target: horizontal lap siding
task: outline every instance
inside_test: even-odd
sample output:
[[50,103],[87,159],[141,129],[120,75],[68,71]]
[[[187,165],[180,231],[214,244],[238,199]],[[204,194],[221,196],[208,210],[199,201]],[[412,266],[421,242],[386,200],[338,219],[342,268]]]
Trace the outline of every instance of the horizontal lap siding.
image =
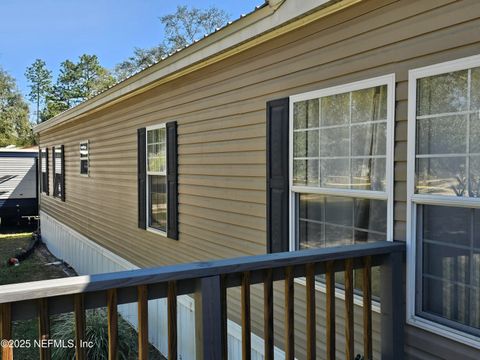
[[[115,105],[78,121],[41,134],[41,146],[64,144],[66,153],[66,204],[42,195],[42,209],[59,220],[140,267],[265,253],[266,164],[265,105],[268,100],[390,73],[396,73],[395,176],[394,238],[405,241],[406,203],[406,171],[408,70],[414,68],[480,53],[480,5],[477,1],[427,0],[369,0],[264,44]],[[136,128],[173,120],[178,121],[179,147],[179,242],[137,229]],[[408,333],[423,336],[408,336],[407,354],[413,358],[443,357],[441,350],[436,353],[433,335],[409,328]],[[297,355],[301,359],[305,355],[304,332],[304,305],[299,297],[296,301]],[[79,176],[79,140],[90,140],[90,178]],[[261,308],[261,296],[254,292],[252,304],[255,309]],[[261,334],[261,316],[253,317],[255,331]],[[281,324],[283,314],[280,306],[275,309],[276,323]],[[468,356],[470,350],[457,344],[455,350]],[[319,335],[319,355],[324,353],[323,337]],[[319,301],[320,331],[323,318],[323,304]],[[277,330],[277,340],[282,331],[280,326]],[[339,308],[340,321],[344,308]],[[378,335],[374,347],[378,351]]]

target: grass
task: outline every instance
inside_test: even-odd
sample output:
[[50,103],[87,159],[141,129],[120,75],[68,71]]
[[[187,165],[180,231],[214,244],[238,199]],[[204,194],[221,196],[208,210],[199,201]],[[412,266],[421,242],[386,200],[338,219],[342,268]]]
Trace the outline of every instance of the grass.
[[23,261],[17,266],[7,266],[7,262],[9,258],[13,257],[20,252],[27,249],[31,243],[31,233],[22,233],[20,234],[10,234],[0,235],[0,285],[42,280],[66,277],[67,275],[61,268],[54,266],[46,266],[45,263],[49,261],[40,253],[36,251],[33,255]]
[[[34,253],[26,259],[20,262],[19,266],[7,266],[7,260],[24,250],[28,249],[31,243],[31,233],[19,233],[15,234],[0,234],[0,285],[60,278],[67,277],[67,273],[63,271],[64,267],[44,264],[55,261],[54,257],[43,249],[36,249]],[[38,338],[38,324],[36,319],[29,320],[15,321],[12,327],[12,331],[13,339],[30,340],[32,344],[34,340]],[[32,348],[18,348],[14,349],[14,358],[25,360],[37,360],[39,357],[38,348],[30,347]],[[119,315],[119,327],[125,329],[126,336],[132,340],[135,347],[138,343],[136,331],[122,318]],[[58,333],[57,328],[66,325],[58,320],[64,317],[72,316],[72,314],[64,314],[60,316],[51,316],[51,334]],[[164,359],[158,351],[150,344],[149,359],[160,360]],[[135,359],[136,355],[133,351],[130,359]],[[61,356],[53,357],[53,359],[60,360]],[[107,320],[105,316],[105,326]],[[51,352],[55,355],[55,351]]]

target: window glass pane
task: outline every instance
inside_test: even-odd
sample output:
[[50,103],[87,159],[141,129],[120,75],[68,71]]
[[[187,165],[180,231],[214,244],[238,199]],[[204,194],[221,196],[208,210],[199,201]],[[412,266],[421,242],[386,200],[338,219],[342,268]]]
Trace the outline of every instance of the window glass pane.
[[352,132],[352,156],[371,156],[386,155],[386,123],[376,123],[374,124],[365,124],[352,126],[351,130]]
[[417,116],[445,113],[468,110],[468,97],[467,93],[468,85],[468,70],[464,70],[420,79],[417,81]]
[[352,183],[351,188],[363,190],[384,191],[386,190],[386,158],[367,158],[363,159],[352,159]]
[[299,215],[300,219],[305,219],[317,221],[323,221],[324,217],[323,213],[324,201],[324,196],[315,194],[301,194],[299,198]]
[[349,123],[350,113],[350,93],[345,93],[343,94],[334,95],[321,98],[321,126],[325,126],[340,125]]
[[318,143],[319,141],[318,130],[311,130],[309,131],[298,131],[294,132],[294,157],[319,157],[319,152]]
[[470,153],[480,153],[480,140],[479,142],[480,136],[480,113],[477,113],[469,115],[470,129],[469,147]]
[[166,169],[166,160],[165,143],[157,143],[155,144],[150,144],[147,146],[148,166],[148,172],[164,172]]
[[149,223],[149,227],[151,227],[159,230],[166,231],[167,211],[166,177],[159,175],[148,175],[148,191]]
[[[386,240],[387,218],[387,201],[334,196],[328,196],[313,194],[302,194],[297,194],[297,198],[299,209],[299,224],[298,243],[300,248],[316,246],[320,244],[323,246],[334,246],[351,244],[355,241],[361,242],[370,241],[382,241]],[[300,224],[300,222],[309,222],[324,225],[324,230],[315,232],[311,229],[321,229],[317,227],[312,227],[309,231],[304,224]],[[313,233],[322,235],[314,237],[309,237]]]
[[386,240],[385,235],[387,231],[387,221],[386,217],[387,211],[387,202],[383,200],[361,199],[358,198],[354,200],[354,223],[355,227],[361,229],[379,232],[383,239],[381,240]]
[[480,196],[480,156],[471,156],[469,159],[469,168],[470,172],[469,179],[469,185],[468,196],[470,197],[479,198]]
[[319,180],[319,173],[318,160],[294,160],[293,166],[294,170],[293,184],[301,186],[318,186]]
[[304,240],[299,244],[299,249],[317,248],[325,246],[325,237],[324,230],[322,224],[310,221],[305,221],[299,220],[299,237]]
[[311,100],[302,101],[294,103],[293,115],[294,117],[293,121],[294,129],[302,129],[307,128],[318,127],[319,123],[319,103],[318,99],[313,99]]
[[343,156],[349,156],[350,137],[349,132],[349,127],[337,127],[335,128],[325,128],[320,131],[321,137],[320,141],[321,145],[320,154],[322,157]]
[[48,172],[47,171],[47,161],[46,150],[42,149],[41,152],[41,171],[44,173]]
[[474,209],[427,205],[418,205],[417,210],[417,243],[419,267],[422,271],[417,278],[417,297],[417,310],[422,314],[433,315],[436,321],[449,321],[448,325],[475,334],[480,334],[480,251],[476,248],[477,230],[476,223],[479,219],[479,210]]
[[385,120],[387,117],[387,85],[370,88],[352,92],[352,123],[379,120]]
[[[353,220],[353,198],[333,196],[329,196],[325,198],[325,222],[332,224],[336,224],[346,226],[352,226]],[[351,234],[351,228],[350,231]]]
[[476,67],[478,68],[473,68],[471,71],[471,89],[470,110],[480,110],[480,67]]
[[353,244],[353,236],[352,229],[350,228],[335,225],[327,224],[325,226],[325,232],[326,246],[331,247],[336,246],[340,246],[349,245]]
[[349,159],[325,159],[321,161],[321,168],[320,172],[321,176],[321,187],[342,188],[350,188],[350,174]]
[[[385,191],[386,168],[387,104],[387,85],[362,90],[327,96],[319,98],[320,124],[315,122],[315,130],[293,132],[293,178],[294,185],[305,185],[344,189],[355,189]],[[317,103],[313,106],[304,101],[294,103],[294,128],[304,129],[312,124],[309,120],[308,110],[310,106],[314,109],[313,113],[317,116]],[[305,158],[319,158],[321,163],[313,162],[309,163]],[[374,161],[366,157],[375,157]],[[316,179],[318,174],[320,181]]]
[[437,194],[442,195],[467,196],[466,181],[466,161],[465,157],[440,157],[436,158],[420,158],[416,160],[417,174],[416,192],[420,194]]
[[55,174],[62,174],[62,151],[61,147],[55,147]]
[[451,116],[428,119],[421,119],[417,120],[417,154],[439,154],[460,153],[464,154],[466,151],[467,135],[467,118],[466,114],[461,116]]

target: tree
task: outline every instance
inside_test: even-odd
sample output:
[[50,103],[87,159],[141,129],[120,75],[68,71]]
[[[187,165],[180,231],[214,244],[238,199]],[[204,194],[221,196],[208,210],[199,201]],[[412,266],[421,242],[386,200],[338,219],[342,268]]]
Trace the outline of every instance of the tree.
[[29,83],[30,91],[28,95],[29,100],[36,104],[36,121],[38,125],[40,116],[40,106],[45,104],[47,95],[48,95],[51,89],[52,83],[52,75],[50,70],[48,70],[44,61],[40,59],[36,59],[32,65],[26,69],[25,75]]
[[126,60],[116,65],[114,71],[116,78],[120,81],[125,79],[133,74],[137,72],[145,69],[161,60],[168,53],[163,44],[158,45],[149,49],[135,48],[134,50],[134,54]]
[[74,84],[74,88],[80,101],[84,101],[104,91],[115,84],[115,80],[114,78],[107,69],[101,66],[98,57],[95,55],[89,55],[85,54],[80,57],[79,61],[76,65],[76,73],[77,77]]
[[137,72],[142,70],[156,63],[168,54],[193,42],[204,34],[209,34],[226,23],[230,16],[223,10],[213,7],[204,10],[192,7],[182,6],[178,6],[175,13],[164,16],[160,18],[166,37],[160,45],[147,49],[135,48],[132,56],[115,67],[115,74],[118,81],[123,80]]
[[31,130],[31,126],[28,117],[29,116],[28,105],[19,91],[13,78],[0,67],[0,146],[13,145],[26,145],[33,144],[34,138]]
[[66,60],[61,63],[60,70],[55,85],[51,87],[46,99],[46,105],[41,114],[41,120],[44,121],[86,100],[111,87],[115,83],[115,79],[107,69],[101,66],[98,57],[94,55],[83,54],[77,63],[70,60]]
[[186,6],[178,6],[175,13],[163,16],[159,19],[163,25],[166,37],[165,42],[167,48],[171,51],[182,48],[193,42],[201,36],[205,34],[209,34],[226,23],[229,18],[228,14],[223,10],[213,7],[204,10],[193,7],[189,8]]

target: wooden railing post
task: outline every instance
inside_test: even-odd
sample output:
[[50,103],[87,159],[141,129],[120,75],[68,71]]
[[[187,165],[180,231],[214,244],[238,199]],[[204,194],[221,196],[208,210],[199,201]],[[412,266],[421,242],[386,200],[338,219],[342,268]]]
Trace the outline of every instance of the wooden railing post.
[[335,278],[334,265],[333,261],[328,261],[326,264],[326,274],[325,278],[326,288],[326,360],[336,360],[336,325],[335,292]]
[[142,285],[137,287],[138,302],[138,360],[148,360],[148,349],[149,345],[148,336],[148,289],[146,285]]
[[385,259],[381,266],[381,350],[382,354],[381,358],[384,360],[400,360],[404,358],[404,327],[405,317],[404,313],[403,268],[403,253],[399,252],[394,252],[385,256]]
[[[48,302],[47,298],[43,298],[38,300],[38,318],[39,340],[42,341],[48,341],[50,338],[50,324],[49,317]],[[51,351],[48,344],[45,346],[40,347],[40,360],[47,360],[51,358]]]
[[285,268],[285,303],[284,307],[285,317],[284,333],[285,349],[285,360],[293,360],[294,358],[295,347],[294,338],[294,271],[293,267],[289,266]]
[[176,360],[178,355],[177,328],[177,298],[176,281],[168,281],[168,294],[167,298],[168,316],[168,360]]
[[107,291],[107,305],[108,337],[108,350],[109,348],[108,356],[109,360],[117,360],[118,356],[118,322],[117,293],[116,289],[111,289]]
[[[11,303],[6,303],[4,304],[0,304],[0,340],[6,340],[8,341],[12,339],[12,333],[11,310]],[[7,346],[9,345],[2,344],[1,349],[2,360],[13,360],[13,347]]]
[[242,360],[251,360],[251,323],[250,300],[250,273],[248,272],[242,274],[241,298],[242,330]]
[[86,353],[85,349],[82,345],[82,341],[86,340],[85,339],[86,327],[86,318],[84,300],[84,294],[75,294],[74,297],[75,326],[75,340],[76,350],[75,348],[76,356],[76,360],[86,360]]
[[273,274],[271,268],[265,272],[264,285],[264,360],[274,360],[274,326],[273,303]]
[[227,326],[226,303],[226,289],[221,275],[200,278],[199,287],[196,298],[201,304],[195,308],[201,310],[196,319],[201,322],[200,333],[196,338],[202,341],[200,352],[202,359],[220,360],[227,359]]

